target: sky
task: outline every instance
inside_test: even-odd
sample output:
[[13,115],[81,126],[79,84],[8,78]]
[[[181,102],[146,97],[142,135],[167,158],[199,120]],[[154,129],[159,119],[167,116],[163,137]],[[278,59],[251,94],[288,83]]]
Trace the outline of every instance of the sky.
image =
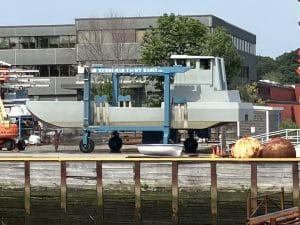
[[2,4],[0,16],[0,26],[29,25],[70,24],[75,24],[75,18],[102,17],[108,17],[112,14],[122,16],[159,16],[165,13],[173,13],[177,15],[214,15],[230,23],[256,35],[256,39],[257,43],[256,48],[257,55],[268,56],[275,58],[283,53],[292,51],[300,47],[300,27],[297,22],[300,21],[300,3],[296,0],[193,0],[153,0],[149,1],[141,0],[109,0],[105,1],[97,0],[86,0],[82,1],[72,0],[53,0],[49,1],[35,0],[9,0],[6,4]]

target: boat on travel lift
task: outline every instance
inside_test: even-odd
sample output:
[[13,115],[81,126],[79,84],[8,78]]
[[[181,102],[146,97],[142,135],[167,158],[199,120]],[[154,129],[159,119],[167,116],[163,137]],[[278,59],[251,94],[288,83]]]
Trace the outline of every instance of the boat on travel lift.
[[[198,144],[192,135],[194,131],[211,127],[221,123],[252,120],[254,116],[253,105],[250,103],[241,102],[240,96],[238,90],[228,90],[227,86],[225,68],[223,59],[218,57],[205,56],[172,55],[171,58],[175,61],[175,65],[182,65],[188,68],[186,72],[174,74],[174,78],[170,86],[170,129],[175,131],[182,130],[188,130],[190,135],[184,142],[185,149],[190,149],[195,150]],[[158,107],[121,107],[117,105],[110,105],[100,96],[95,96],[95,99],[89,103],[91,115],[90,122],[90,126],[125,127],[164,126],[164,102]],[[84,111],[85,105],[83,101],[27,101],[26,106],[32,114],[39,119],[55,126],[61,127],[80,128],[84,127]],[[112,67],[108,70],[106,66],[106,74],[112,72],[126,75],[126,71],[138,71],[132,67],[128,67],[129,69]],[[113,136],[110,140],[113,144],[109,146],[113,150],[118,150],[122,147],[122,142],[118,136]],[[99,70],[91,68],[91,73]],[[87,153],[94,149],[86,149]],[[138,68],[142,70],[143,66]],[[91,130],[100,130],[100,128]]]

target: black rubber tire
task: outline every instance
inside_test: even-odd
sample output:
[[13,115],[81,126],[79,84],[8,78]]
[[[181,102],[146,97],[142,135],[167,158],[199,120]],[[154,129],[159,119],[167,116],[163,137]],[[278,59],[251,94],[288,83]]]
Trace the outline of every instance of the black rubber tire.
[[83,145],[83,140],[80,141],[79,148],[81,152],[86,153],[90,153],[94,150],[95,146],[95,144],[93,140],[92,139],[88,139],[88,142],[86,146]]
[[8,151],[10,151],[14,149],[15,149],[16,145],[15,141],[12,139],[7,139],[4,143],[5,149],[6,147]]
[[112,152],[120,152],[120,148],[121,149],[123,144],[121,138],[117,136],[114,136],[110,138],[108,144],[111,151]]
[[21,150],[25,150],[26,146],[26,144],[24,140],[22,139],[18,141],[17,146],[18,150],[23,151]]
[[196,140],[193,138],[187,138],[184,142],[184,146],[186,154],[187,153],[196,153],[198,148],[198,144]]

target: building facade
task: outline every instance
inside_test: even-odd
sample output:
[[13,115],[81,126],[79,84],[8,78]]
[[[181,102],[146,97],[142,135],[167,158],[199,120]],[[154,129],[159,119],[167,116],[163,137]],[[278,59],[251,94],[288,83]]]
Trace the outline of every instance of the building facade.
[[282,120],[287,121],[291,121],[295,123],[299,126],[300,124],[300,84],[290,85],[280,85],[282,84],[266,81],[258,81],[258,93],[266,103],[267,106],[276,107],[283,107],[282,116]]
[[[119,64],[126,65],[139,64],[140,60],[140,44],[147,29],[151,26],[156,27],[158,17],[125,17],[123,18],[89,18],[75,19],[75,24],[63,25],[21,26],[4,26],[0,27],[0,60],[10,63],[14,66],[27,69],[36,69],[40,70],[40,77],[72,77],[76,76],[78,63],[92,62],[107,64]],[[242,77],[248,80],[252,81],[256,80],[255,63],[256,47],[256,36],[253,34],[212,15],[189,16],[208,26],[211,33],[217,27],[221,26],[227,29],[232,36],[233,43],[245,61]],[[44,89],[39,94],[36,88],[35,92],[31,91],[32,96],[45,93],[50,94]],[[56,95],[60,95],[61,87],[55,87]],[[69,93],[76,98],[76,92]],[[52,79],[58,84],[57,79]],[[63,91],[65,97],[66,91]],[[69,79],[73,81],[77,79]]]

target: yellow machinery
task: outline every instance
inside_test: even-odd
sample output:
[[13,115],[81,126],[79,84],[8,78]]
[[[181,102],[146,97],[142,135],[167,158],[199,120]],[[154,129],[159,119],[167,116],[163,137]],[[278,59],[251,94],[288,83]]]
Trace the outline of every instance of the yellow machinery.
[[0,99],[0,145],[1,149],[3,147],[8,149],[6,150],[13,150],[16,146],[16,141],[18,137],[18,125],[16,124],[11,123],[8,119],[6,111],[5,111],[3,103],[1,97]]

